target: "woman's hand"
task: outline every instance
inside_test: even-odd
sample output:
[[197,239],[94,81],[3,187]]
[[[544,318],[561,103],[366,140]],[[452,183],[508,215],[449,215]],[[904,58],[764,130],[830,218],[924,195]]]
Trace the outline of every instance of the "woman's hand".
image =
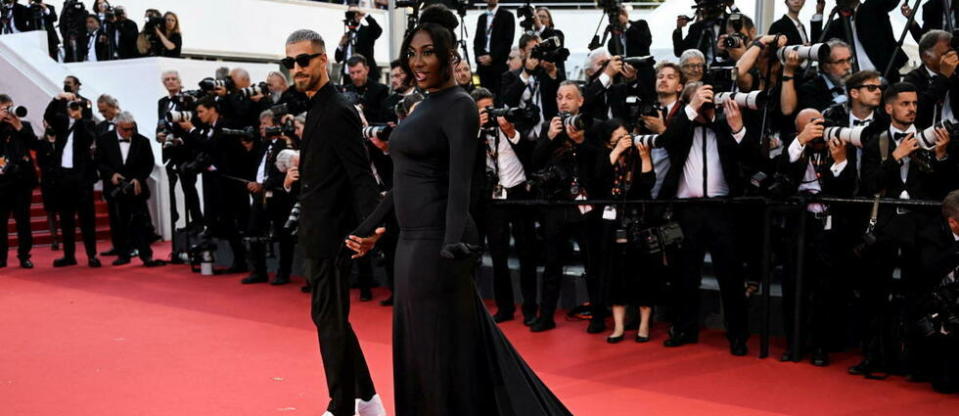
[[351,234],[345,242],[346,246],[355,252],[356,254],[352,255],[351,259],[359,258],[364,256],[371,250],[386,231],[385,227],[378,227],[372,236],[366,237],[358,237]]

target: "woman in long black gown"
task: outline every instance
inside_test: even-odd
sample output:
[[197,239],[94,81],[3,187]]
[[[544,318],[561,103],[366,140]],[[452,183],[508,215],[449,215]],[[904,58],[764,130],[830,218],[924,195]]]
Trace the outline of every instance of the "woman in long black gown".
[[478,295],[472,278],[479,243],[476,228],[468,212],[471,186],[478,157],[478,113],[471,97],[455,85],[451,70],[459,60],[455,50],[456,17],[444,6],[431,6],[423,11],[419,24],[404,41],[402,61],[404,68],[429,95],[392,133],[390,142],[394,168],[394,188],[383,202],[346,242],[361,256],[367,252],[383,230],[378,228],[374,237],[359,238],[355,236],[369,236],[389,210],[394,210],[401,230],[396,252],[393,343],[394,353],[395,407],[397,416],[542,415],[567,415],[571,414],[530,369],[495,325]]

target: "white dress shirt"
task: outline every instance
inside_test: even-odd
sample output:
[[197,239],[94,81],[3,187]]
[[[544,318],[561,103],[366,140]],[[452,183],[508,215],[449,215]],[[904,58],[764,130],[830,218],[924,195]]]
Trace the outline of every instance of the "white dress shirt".
[[[716,134],[711,128],[697,126],[693,128],[693,141],[683,171],[683,177],[679,184],[677,197],[682,198],[721,197],[729,195],[729,187],[724,174],[722,164],[720,159]],[[744,126],[740,131],[732,134],[733,139],[738,143],[742,141],[745,135],[746,130]],[[687,104],[685,111],[690,120],[694,120],[698,115],[696,110]],[[704,193],[703,184],[704,174],[707,188]]]
[[73,168],[74,166],[73,148],[74,134],[73,128],[77,120],[69,117],[69,122],[68,126],[69,132],[62,152],[61,161],[61,168]]
[[[804,192],[814,194],[822,193],[822,189],[818,174],[811,158],[807,162],[803,178],[798,188],[799,192]],[[806,145],[801,144],[798,139],[794,139],[790,144],[787,150],[790,163],[794,163],[798,161],[806,147]],[[833,163],[829,169],[833,177],[838,177],[843,171],[848,164],[847,159],[839,163]],[[807,205],[807,211],[815,213],[825,212],[826,208],[823,204],[817,203],[812,203]]]
[[[898,147],[904,139],[895,139],[895,133],[916,133],[916,129],[914,125],[910,125],[909,128],[904,131],[899,130],[890,124],[889,136],[890,134],[890,140],[893,140]],[[905,185],[907,182],[911,158],[907,156],[901,159],[900,170],[900,178]],[[899,195],[899,199],[911,199],[908,191],[904,189]]]
[[[874,120],[874,113],[870,113],[868,117],[864,119],[861,119],[856,116],[850,111],[848,112],[849,122],[848,126],[852,128],[857,127],[865,127],[870,125]],[[856,152],[857,156],[856,163],[857,175],[857,179],[861,174],[862,152],[862,147],[856,147]]]
[[531,102],[540,109],[538,116],[538,121],[534,127],[530,129],[526,139],[533,140],[538,139],[545,121],[542,111],[542,103],[541,82],[537,77],[528,75],[525,70],[521,70],[519,77],[522,82],[526,85],[521,98],[520,107],[525,108],[527,102]]
[[[131,146],[131,141],[122,141],[122,139],[117,132],[117,138],[121,155],[121,160],[124,165],[126,164]],[[132,136],[131,139],[132,141]]]
[[855,14],[850,19],[850,23],[854,45],[856,59],[859,64],[859,70],[875,70],[876,68],[873,62],[869,58],[858,35],[855,22]]
[[99,38],[98,32],[94,32],[93,34],[87,33],[88,39],[88,50],[87,54],[86,61],[91,62],[97,62],[98,60],[97,58],[96,47],[98,36]]
[[518,143],[521,138],[517,130],[512,137],[508,137],[503,133],[501,129],[497,128],[497,134],[499,135],[498,146],[495,151],[496,156],[496,162],[490,157],[494,150],[496,144],[496,140],[490,140],[487,144],[487,152],[486,165],[488,170],[496,170],[498,175],[499,184],[505,188],[512,188],[526,181],[525,172],[523,166],[511,145]]

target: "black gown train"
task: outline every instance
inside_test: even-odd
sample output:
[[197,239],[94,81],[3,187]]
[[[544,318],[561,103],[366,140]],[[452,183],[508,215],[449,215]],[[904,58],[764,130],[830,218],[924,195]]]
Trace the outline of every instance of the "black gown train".
[[368,235],[394,209],[400,229],[395,268],[393,347],[394,355],[395,408],[397,416],[498,415],[509,416],[572,415],[526,364],[492,320],[478,294],[472,277],[477,254],[453,256],[451,252],[464,253],[456,247],[478,244],[477,231],[469,212],[470,191],[478,155],[478,115],[474,100],[459,88],[453,87],[429,95],[391,135],[390,149],[394,164],[394,188],[380,205],[356,231],[356,235]]

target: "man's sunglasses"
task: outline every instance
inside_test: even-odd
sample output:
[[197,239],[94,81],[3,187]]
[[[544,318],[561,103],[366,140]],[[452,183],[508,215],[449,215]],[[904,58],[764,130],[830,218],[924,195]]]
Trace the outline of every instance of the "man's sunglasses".
[[863,88],[867,89],[870,92],[874,92],[877,90],[884,91],[887,87],[883,85],[869,84],[865,84],[863,85],[858,85],[852,88],[855,88],[853,89]]
[[309,66],[311,61],[315,58],[323,55],[322,51],[321,53],[311,54],[301,54],[295,57],[286,57],[280,61],[285,68],[290,70],[294,68],[296,63],[303,68]]

